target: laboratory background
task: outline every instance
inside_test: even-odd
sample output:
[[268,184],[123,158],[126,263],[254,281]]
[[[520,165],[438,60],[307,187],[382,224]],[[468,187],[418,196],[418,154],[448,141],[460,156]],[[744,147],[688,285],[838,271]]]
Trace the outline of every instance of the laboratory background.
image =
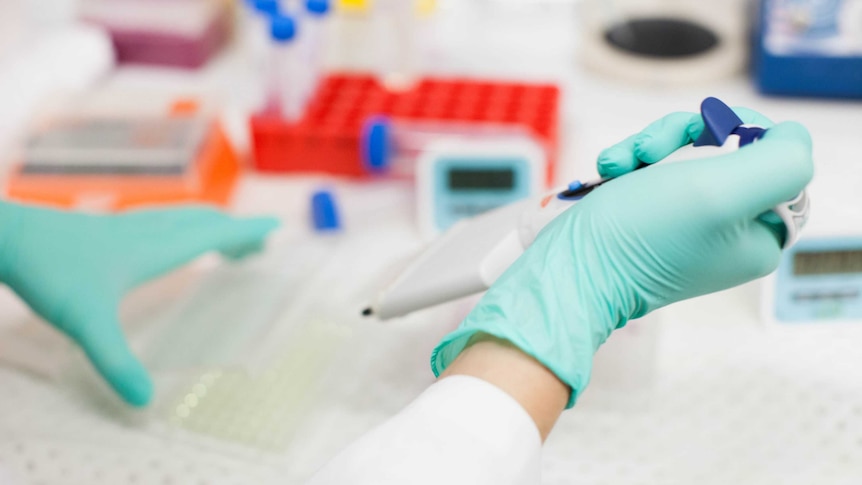
[[807,189],[811,213],[796,245],[786,249],[776,272],[744,286],[664,307],[617,331],[596,355],[591,383],[574,408],[565,412],[543,447],[542,484],[858,484],[862,478],[862,78],[862,0],[0,0],[0,190],[5,201],[101,214],[193,203],[211,205],[236,216],[274,216],[281,222],[262,251],[236,262],[210,253],[127,294],[119,310],[125,336],[153,379],[156,395],[146,408],[129,407],[106,385],[78,347],[35,314],[7,287],[0,288],[0,484],[301,484],[347,445],[400,410],[435,381],[428,359],[437,342],[463,320],[480,296],[466,290],[382,312],[378,297],[416,256],[465,221],[496,208],[598,178],[595,159],[605,149],[672,111],[699,112],[706,97],[807,126],[814,143],[815,177]]

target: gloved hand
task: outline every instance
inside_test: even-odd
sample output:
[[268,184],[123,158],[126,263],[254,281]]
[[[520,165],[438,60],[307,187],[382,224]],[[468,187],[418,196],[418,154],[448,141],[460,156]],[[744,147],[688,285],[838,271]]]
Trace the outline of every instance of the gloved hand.
[[174,269],[208,251],[217,250],[234,259],[260,249],[267,234],[277,226],[277,222],[271,218],[235,219],[214,209],[201,206],[128,212],[123,214],[100,216],[0,203],[0,281],[7,284],[38,314],[81,346],[96,369],[124,400],[135,406],[145,406],[152,398],[153,387],[147,372],[128,348],[118,321],[118,308],[121,300],[128,291],[146,281]]
[[[477,334],[489,334],[509,341],[550,369],[573,390],[568,405],[572,406],[589,381],[593,354],[614,330],[651,311],[677,301],[729,288],[768,274],[776,268],[780,257],[780,240],[758,216],[798,194],[812,178],[811,141],[807,130],[797,123],[783,123],[771,128],[761,140],[728,155],[633,170],[642,163],[655,163],[694,139],[705,129],[700,114],[676,113],[659,120],[638,134],[604,151],[597,162],[602,175],[622,176],[603,185],[549,224],[522,256],[494,284],[460,326],[440,342],[431,357],[432,368],[438,376]],[[745,122],[768,127],[772,123],[749,110],[735,110]]]

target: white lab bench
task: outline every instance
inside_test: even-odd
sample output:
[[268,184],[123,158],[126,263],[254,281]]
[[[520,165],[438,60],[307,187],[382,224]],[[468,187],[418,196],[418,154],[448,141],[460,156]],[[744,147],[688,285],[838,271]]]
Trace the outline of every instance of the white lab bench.
[[[862,472],[862,327],[850,323],[784,328],[764,325],[759,316],[759,283],[673,305],[642,324],[655,326],[654,368],[633,393],[586,394],[582,404],[564,414],[545,446],[543,480],[544,484],[856,484]],[[82,360],[5,289],[0,296],[0,357],[23,350],[33,365],[14,366],[0,359],[0,484],[196,484],[299,483],[344,445],[395,412],[433,381],[427,359],[436,341],[455,325],[470,303],[462,302],[386,325],[356,320],[356,331],[348,346],[338,349],[338,357],[351,361],[340,383],[350,382],[338,399],[321,398],[302,413],[289,443],[280,450],[263,450],[222,439],[171,429],[159,408],[139,413],[123,409],[92,376]],[[584,70],[574,59],[575,24],[568,6],[555,6],[518,21],[497,40],[492,33],[447,59],[446,71],[534,79],[559,79],[564,89],[564,151],[560,180],[595,177],[593,162],[599,151],[670,111],[696,109],[702,97],[713,96],[761,111],[776,120],[801,120],[814,137],[817,177],[811,188],[814,218],[830,216],[818,212],[818,198],[835,196],[830,177],[858,160],[862,149],[862,104],[854,102],[772,99],[759,96],[743,76],[685,88],[638,87],[610,80]],[[287,233],[305,233],[308,191],[324,182],[335,188],[343,206],[348,230],[339,245],[345,291],[355,296],[377,283],[374,269],[354,272],[350,260],[384,262],[391,253],[404,253],[419,243],[409,219],[410,191],[380,183],[361,183],[311,177],[270,177],[248,174],[240,184],[233,208],[237,214],[270,213],[282,217]],[[124,306],[125,322],[133,336],[164,308],[179,305],[223,263],[208,257],[133,294]],[[113,86],[191,88],[206,86],[242,98],[240,79],[233,74],[234,58],[229,53],[200,73],[190,74],[139,68],[125,68],[108,81]],[[234,130],[241,130],[241,109],[228,103],[228,121]],[[161,398],[170,386],[170,376],[153,371]],[[22,347],[21,335],[35,335],[48,346]],[[334,316],[353,310],[332,302]],[[309,297],[328,304],[326,291]],[[371,202],[382,191],[377,207]],[[285,298],[285,309],[296,303]]]

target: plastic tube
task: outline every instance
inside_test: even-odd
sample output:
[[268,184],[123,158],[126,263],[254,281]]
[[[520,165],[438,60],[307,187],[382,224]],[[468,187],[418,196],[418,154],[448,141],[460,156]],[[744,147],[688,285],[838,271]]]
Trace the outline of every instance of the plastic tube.
[[251,46],[253,50],[252,55],[256,55],[260,59],[264,59],[269,36],[271,18],[279,14],[280,10],[279,4],[277,0],[247,0],[244,18],[245,17],[248,29],[247,33],[250,39]]
[[417,17],[415,9],[415,2],[411,0],[378,0],[374,3],[372,11],[375,41],[374,49],[378,56],[378,76],[390,90],[406,90],[414,85],[418,76],[416,71],[418,62],[417,41]]
[[305,109],[304,79],[297,36],[297,26],[293,18],[282,15],[275,15],[271,21],[271,37],[272,41],[269,107],[275,110],[281,117],[290,122],[299,121]]
[[371,117],[365,124],[360,139],[360,148],[366,168],[370,173],[387,174],[396,177],[412,177],[415,169],[415,162],[422,153],[426,151],[431,144],[442,139],[492,140],[496,138],[509,141],[516,138],[533,138],[523,126],[486,123],[469,123],[434,121],[394,120],[384,116]]
[[242,53],[248,64],[248,82],[251,88],[247,95],[252,109],[256,111],[264,108],[268,91],[268,72],[267,61],[269,45],[271,17],[279,12],[279,5],[277,0],[244,0],[242,6],[240,31],[241,39]]
[[303,47],[303,56],[306,63],[305,67],[307,73],[305,90],[309,98],[315,92],[320,81],[326,47],[328,40],[326,35],[328,15],[330,11],[330,0],[306,0],[301,37],[301,43]]

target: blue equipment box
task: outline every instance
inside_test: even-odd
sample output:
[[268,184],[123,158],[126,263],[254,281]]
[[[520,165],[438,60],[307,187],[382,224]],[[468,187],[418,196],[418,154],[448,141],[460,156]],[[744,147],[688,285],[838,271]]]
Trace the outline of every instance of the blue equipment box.
[[761,92],[768,94],[843,98],[862,98],[862,0],[760,0],[756,20],[753,59],[753,70],[756,83]]

